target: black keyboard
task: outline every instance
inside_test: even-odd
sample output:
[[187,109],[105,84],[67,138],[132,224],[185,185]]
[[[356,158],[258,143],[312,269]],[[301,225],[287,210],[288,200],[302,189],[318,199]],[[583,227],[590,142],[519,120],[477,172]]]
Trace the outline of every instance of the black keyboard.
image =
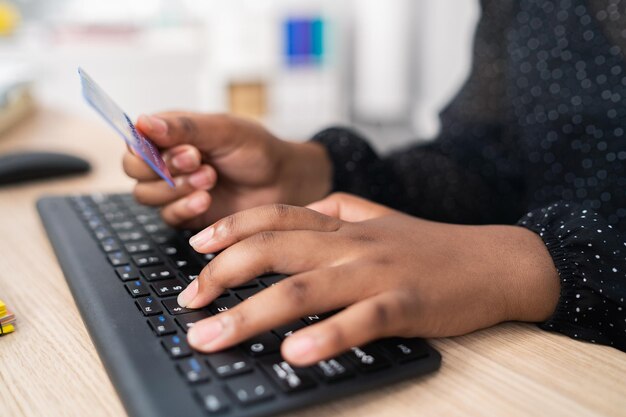
[[137,204],[130,195],[96,195],[87,196],[47,197],[38,201],[38,210],[77,304],[107,371],[130,416],[265,416],[383,386],[400,380],[425,374],[439,368],[441,359],[440,354],[421,339],[386,339],[352,349],[344,354],[307,368],[292,367],[280,357],[280,341],[296,330],[325,319],[329,314],[313,315],[257,336],[232,349],[210,354],[193,351],[186,342],[186,331],[197,321],[228,309],[267,287],[287,278],[278,274],[261,276],[240,287],[229,289],[204,309],[192,310],[178,306],[175,298],[215,255],[198,255],[186,244],[191,232],[172,230],[161,221],[157,210]]

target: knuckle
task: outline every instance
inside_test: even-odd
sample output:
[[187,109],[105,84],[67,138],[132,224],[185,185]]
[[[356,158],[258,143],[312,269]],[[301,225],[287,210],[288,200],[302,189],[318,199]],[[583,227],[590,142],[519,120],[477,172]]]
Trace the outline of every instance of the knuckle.
[[183,115],[177,117],[177,122],[183,134],[190,137],[195,137],[197,133],[197,127],[194,121],[188,116]]
[[232,308],[234,309],[229,309],[223,319],[230,321],[234,329],[241,329],[245,324],[246,320],[245,315],[240,308]]
[[276,287],[281,289],[283,293],[284,299],[296,306],[302,306],[307,302],[309,293],[310,293],[309,282],[306,280],[299,277],[291,277],[284,280]]
[[280,220],[289,217],[292,211],[293,207],[285,204],[275,204],[271,206],[274,214],[277,219]]
[[226,236],[234,234],[236,231],[238,222],[237,215],[229,215],[220,221],[220,223],[217,227],[221,235]]
[[259,244],[265,246],[273,244],[276,238],[276,234],[272,231],[265,231],[258,233],[256,236],[257,244]]
[[383,331],[388,329],[391,322],[391,312],[389,307],[387,303],[379,300],[372,302],[370,309],[371,321],[373,328],[379,331]]

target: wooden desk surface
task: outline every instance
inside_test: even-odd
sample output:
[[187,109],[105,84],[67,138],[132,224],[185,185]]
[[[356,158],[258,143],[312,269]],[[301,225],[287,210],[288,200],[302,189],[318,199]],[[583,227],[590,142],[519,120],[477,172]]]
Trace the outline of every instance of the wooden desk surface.
[[[15,312],[18,318],[17,332],[0,338],[0,416],[124,416],[125,412],[106,374],[87,333],[41,225],[34,205],[37,197],[45,193],[65,193],[130,190],[132,182],[122,174],[120,158],[125,146],[102,123],[81,120],[51,111],[41,111],[37,116],[0,139],[0,152],[19,149],[43,149],[67,151],[86,157],[93,163],[94,171],[86,177],[42,182],[0,189],[0,296]],[[289,415],[307,417],[331,415],[343,417],[362,416],[440,416],[444,415],[487,416],[558,416],[595,415],[626,416],[626,354],[610,348],[574,341],[564,336],[546,333],[531,325],[511,323],[465,336],[431,341],[443,356],[442,368],[435,374],[301,411]]]

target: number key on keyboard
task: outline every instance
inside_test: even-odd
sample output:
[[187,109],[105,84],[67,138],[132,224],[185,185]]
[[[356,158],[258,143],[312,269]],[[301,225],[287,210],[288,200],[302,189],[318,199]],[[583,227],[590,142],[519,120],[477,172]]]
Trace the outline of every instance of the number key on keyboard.
[[182,307],[179,305],[176,299],[172,298],[173,299],[167,299],[162,301],[162,303],[170,314],[175,315],[185,314],[190,312],[199,311],[195,309],[190,309]]
[[155,254],[146,253],[148,254],[133,255],[132,257],[133,261],[136,265],[140,267],[144,267],[162,264],[163,262],[161,258]]
[[127,251],[131,254],[139,253],[144,252],[153,251],[153,248],[151,244],[145,241],[136,241],[138,242],[134,242],[126,243],[124,246]]
[[175,295],[179,294],[183,290],[185,286],[180,280],[176,279],[172,279],[168,280],[163,280],[154,283],[150,285],[159,297],[163,297]]
[[141,269],[141,273],[144,278],[149,281],[152,281],[168,279],[175,277],[175,273],[169,268],[163,265],[157,265],[159,266],[146,267]]

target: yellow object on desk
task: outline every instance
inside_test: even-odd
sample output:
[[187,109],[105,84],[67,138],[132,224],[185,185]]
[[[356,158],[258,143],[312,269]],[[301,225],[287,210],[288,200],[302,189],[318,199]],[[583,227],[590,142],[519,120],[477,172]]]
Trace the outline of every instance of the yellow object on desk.
[[20,15],[18,9],[10,3],[5,1],[0,1],[0,36],[7,36],[11,35],[19,23],[20,21]]
[[14,322],[15,324],[15,315],[7,308],[5,303],[0,299],[0,336],[13,332],[15,329]]

